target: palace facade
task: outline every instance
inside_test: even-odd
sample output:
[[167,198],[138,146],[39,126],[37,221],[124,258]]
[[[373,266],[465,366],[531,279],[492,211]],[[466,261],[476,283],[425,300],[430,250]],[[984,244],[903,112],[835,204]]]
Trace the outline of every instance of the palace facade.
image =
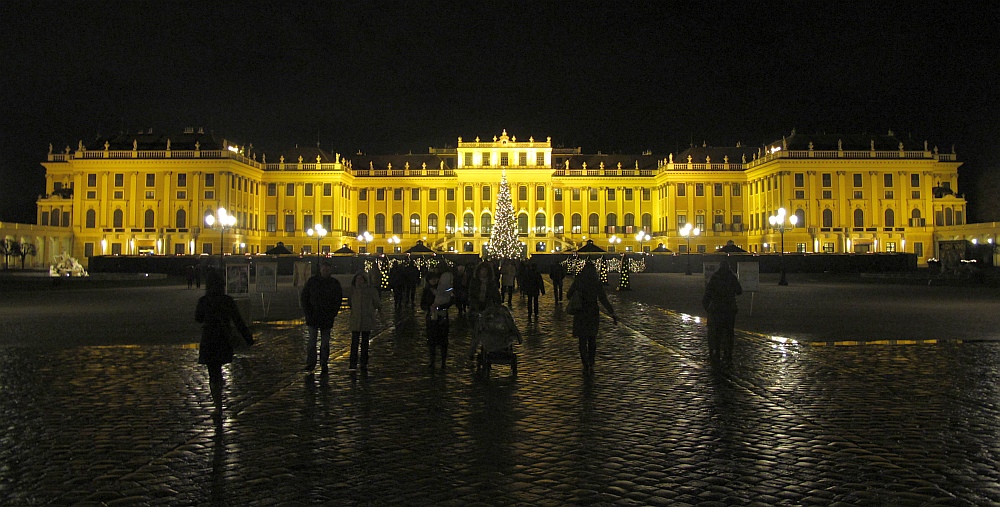
[[[876,136],[789,135],[765,146],[695,147],[668,156],[583,153],[581,149],[554,148],[551,138],[521,140],[504,132],[488,140],[458,138],[455,148],[432,148],[423,154],[345,156],[316,148],[295,148],[271,155],[191,127],[178,134],[139,133],[101,139],[49,153],[45,162],[46,193],[37,200],[37,228],[45,233],[39,252],[45,260],[65,249],[80,260],[97,255],[263,253],[281,243],[294,253],[331,252],[346,246],[357,252],[400,252],[420,242],[438,252],[482,252],[488,244],[502,172],[509,181],[519,234],[528,253],[572,251],[590,241],[612,252],[661,250],[711,252],[730,241],[751,252],[775,252],[783,241],[786,252],[823,253],[909,252],[922,264],[935,255],[937,232],[965,224],[966,200],[957,192],[958,158],[924,142],[899,138],[892,133]],[[782,207],[797,218],[796,226],[781,234],[768,221]],[[236,219],[231,227],[208,226],[205,219],[223,208]],[[701,231],[697,236],[682,236],[683,227],[690,222]],[[311,234],[320,224],[328,233],[323,238]]]

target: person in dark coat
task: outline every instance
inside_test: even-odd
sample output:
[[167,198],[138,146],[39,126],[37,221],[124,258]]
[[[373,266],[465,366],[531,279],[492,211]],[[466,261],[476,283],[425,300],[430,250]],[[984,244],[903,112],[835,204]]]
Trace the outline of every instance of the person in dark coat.
[[222,365],[232,362],[234,353],[230,338],[231,331],[230,324],[235,326],[249,346],[253,344],[252,333],[242,318],[233,298],[224,293],[225,281],[221,273],[214,271],[210,271],[206,281],[206,293],[198,301],[196,309],[195,320],[203,325],[202,336],[199,348],[198,363],[208,367],[210,390],[215,408],[213,418],[220,422],[223,408],[222,399],[223,380]]
[[443,371],[446,367],[447,363],[448,341],[450,326],[448,310],[452,303],[454,274],[447,270],[440,274],[436,271],[429,271],[426,276],[426,283],[421,296],[420,306],[425,313],[426,333],[429,361],[429,368],[434,369],[436,356],[436,350],[440,350],[440,364]]
[[320,273],[308,279],[300,294],[300,301],[309,331],[309,337],[306,353],[306,370],[310,371],[316,368],[317,356],[317,335],[321,335],[320,352],[320,365],[323,372],[327,372],[330,349],[330,334],[335,318],[339,312],[343,296],[343,290],[338,280],[332,276],[333,267],[331,260],[322,260],[320,264]]
[[718,270],[712,276],[707,284],[702,303],[708,314],[708,324],[707,328],[710,360],[714,363],[727,366],[731,364],[733,351],[735,319],[738,311],[736,296],[742,294],[742,287],[737,277],[731,270],[727,262],[722,262]]
[[598,331],[600,312],[599,303],[604,306],[616,326],[618,322],[615,312],[608,299],[596,268],[591,262],[587,262],[575,279],[567,292],[567,296],[572,300],[575,296],[580,298],[581,308],[573,314],[572,334],[578,338],[580,355],[583,366],[583,373],[590,376],[593,372],[596,356],[596,338]]
[[522,278],[521,288],[527,299],[528,318],[530,319],[533,314],[537,318],[538,314],[539,294],[545,295],[544,281],[541,274],[538,272],[537,267],[534,263],[528,263]]
[[416,303],[416,289],[420,284],[421,278],[421,274],[420,270],[412,260],[405,266],[403,273],[403,277],[405,292],[405,300],[410,304],[411,308],[414,308]]
[[563,284],[566,274],[566,267],[560,262],[551,263],[549,274],[553,287],[554,298],[556,303],[560,302],[563,298]]
[[482,262],[475,269],[468,285],[469,308],[469,312],[474,316],[494,304],[502,304],[502,298],[499,285],[496,276],[496,271],[492,264],[488,262]]
[[377,323],[377,313],[381,308],[381,300],[377,289],[369,283],[368,275],[364,272],[358,272],[352,280],[352,291],[349,297],[350,307],[349,325],[351,333],[351,351],[349,355],[349,369],[354,370],[360,365],[362,372],[367,371],[369,356],[369,349],[371,333]]
[[403,305],[405,288],[404,275],[404,264],[395,264],[389,271],[388,283],[393,295],[394,307],[397,310],[402,309]]

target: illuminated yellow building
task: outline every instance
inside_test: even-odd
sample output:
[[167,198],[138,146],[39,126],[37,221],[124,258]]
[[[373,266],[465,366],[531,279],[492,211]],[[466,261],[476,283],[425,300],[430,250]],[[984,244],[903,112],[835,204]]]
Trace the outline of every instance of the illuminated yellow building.
[[[158,135],[148,131],[49,153],[46,163],[46,194],[38,200],[37,225],[53,234],[43,248],[48,259],[61,247],[80,259],[96,255],[179,254],[263,253],[280,242],[295,253],[332,251],[344,246],[363,252],[402,252],[419,241],[439,252],[482,252],[489,238],[502,173],[507,173],[519,232],[528,253],[571,251],[591,240],[609,251],[649,251],[659,246],[684,253],[689,241],[678,232],[689,221],[702,232],[689,240],[693,251],[710,252],[730,241],[752,252],[777,251],[780,238],[767,221],[780,207],[798,218],[797,226],[784,234],[785,251],[812,253],[910,252],[922,263],[935,254],[935,229],[963,226],[967,203],[956,191],[958,162],[954,153],[943,153],[924,142],[897,139],[894,135],[852,137],[792,134],[767,146],[692,147],[676,155],[584,154],[580,148],[554,148],[550,138],[520,140],[504,132],[488,140],[459,138],[455,148],[432,148],[424,154],[343,156],[316,148],[296,148],[269,155],[190,127],[178,135]],[[205,218],[224,207],[237,221],[225,230],[206,226]],[[330,234],[318,240],[306,232],[320,223]],[[372,239],[358,239],[366,231]]]

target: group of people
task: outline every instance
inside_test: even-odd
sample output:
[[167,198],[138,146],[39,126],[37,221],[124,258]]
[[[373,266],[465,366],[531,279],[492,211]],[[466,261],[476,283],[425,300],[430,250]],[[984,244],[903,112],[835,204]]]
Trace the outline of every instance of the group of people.
[[[425,315],[427,348],[430,368],[446,368],[450,327],[449,309],[454,305],[460,313],[479,318],[484,315],[506,315],[503,326],[513,327],[519,341],[520,336],[504,303],[511,306],[515,283],[527,299],[528,315],[538,317],[538,296],[545,293],[541,274],[533,264],[527,263],[520,269],[511,261],[503,261],[499,267],[490,262],[481,262],[471,269],[463,266],[428,271],[419,303]],[[233,298],[225,293],[225,278],[221,272],[210,270],[206,278],[206,294],[199,299],[195,319],[204,325],[198,361],[208,367],[210,388],[217,419],[222,413],[222,366],[233,361],[232,326],[247,345],[254,343],[252,333],[240,315]],[[312,372],[318,364],[325,374],[329,363],[331,331],[344,299],[343,287],[333,275],[332,261],[320,261],[319,272],[307,281],[300,294],[300,302],[308,329],[305,370]],[[572,334],[576,337],[584,375],[593,375],[601,305],[616,326],[619,321],[593,263],[587,262],[565,293],[573,310]],[[724,261],[707,284],[702,302],[708,314],[709,357],[714,364],[728,365],[732,360],[735,318],[737,311],[736,296],[742,293],[742,286]],[[375,329],[382,302],[377,283],[373,283],[366,272],[358,272],[352,279],[349,297],[351,342],[348,369],[367,371],[371,333]],[[565,267],[557,263],[550,270],[555,301],[563,301],[562,287],[566,272]],[[470,358],[482,341],[473,336]],[[398,309],[407,296],[402,292],[396,300]]]

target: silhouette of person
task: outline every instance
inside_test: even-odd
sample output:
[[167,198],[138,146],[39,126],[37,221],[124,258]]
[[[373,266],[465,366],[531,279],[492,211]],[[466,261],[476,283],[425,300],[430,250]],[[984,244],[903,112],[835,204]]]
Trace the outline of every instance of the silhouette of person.
[[221,420],[223,408],[222,397],[223,382],[222,365],[232,362],[234,353],[230,337],[232,322],[249,346],[253,344],[252,333],[243,320],[232,297],[225,294],[225,279],[220,272],[213,270],[207,273],[205,295],[199,298],[196,309],[195,320],[203,325],[202,337],[200,342],[198,362],[208,367],[210,390],[215,408],[212,416],[217,422]]
[[722,262],[718,270],[710,279],[706,287],[702,302],[703,306],[708,314],[708,324],[707,329],[710,360],[714,363],[727,366],[731,364],[734,342],[734,334],[735,320],[738,310],[736,296],[742,294],[742,287],[736,275],[731,271],[728,262]]

